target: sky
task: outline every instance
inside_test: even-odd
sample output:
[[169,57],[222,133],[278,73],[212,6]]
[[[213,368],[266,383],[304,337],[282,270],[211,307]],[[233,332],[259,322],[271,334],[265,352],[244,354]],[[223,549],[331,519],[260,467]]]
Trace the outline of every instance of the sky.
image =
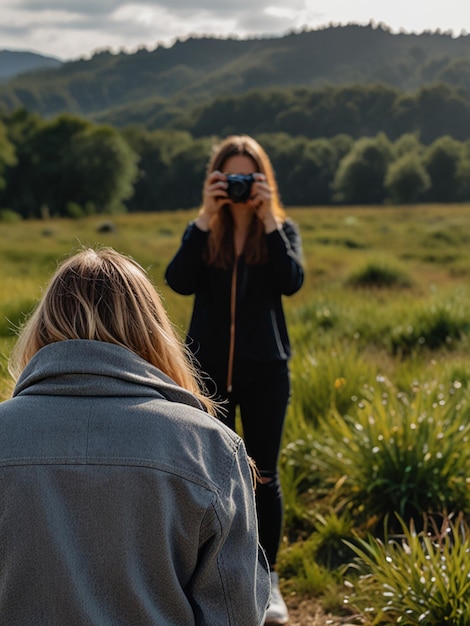
[[457,36],[470,32],[470,0],[444,0],[440,2],[420,0],[138,0],[134,2],[127,0],[0,0],[0,49],[30,51],[67,60],[90,57],[94,52],[104,50],[133,52],[142,47],[152,50],[161,45],[170,46],[178,39],[204,35],[241,38],[267,36],[279,36],[304,29],[317,29],[332,24],[385,24],[394,32],[419,32],[440,30]]

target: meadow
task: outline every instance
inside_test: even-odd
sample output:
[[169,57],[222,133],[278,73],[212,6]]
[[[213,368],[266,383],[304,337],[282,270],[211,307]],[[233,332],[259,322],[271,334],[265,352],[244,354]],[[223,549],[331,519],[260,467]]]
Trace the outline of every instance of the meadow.
[[[470,205],[290,208],[289,215],[301,226],[306,280],[301,292],[284,300],[294,352],[291,364],[293,394],[286,423],[281,464],[286,509],[285,532],[280,558],[280,572],[285,593],[317,598],[326,611],[348,616],[358,624],[445,624],[462,626],[470,623],[470,549],[467,514],[470,510],[470,408],[469,401],[470,261]],[[8,353],[14,341],[14,331],[34,305],[58,261],[83,245],[107,245],[136,258],[148,271],[162,296],[169,315],[183,336],[193,300],[174,294],[164,283],[164,270],[195,210],[171,213],[0,223],[0,400],[5,400],[13,387],[6,370]]]

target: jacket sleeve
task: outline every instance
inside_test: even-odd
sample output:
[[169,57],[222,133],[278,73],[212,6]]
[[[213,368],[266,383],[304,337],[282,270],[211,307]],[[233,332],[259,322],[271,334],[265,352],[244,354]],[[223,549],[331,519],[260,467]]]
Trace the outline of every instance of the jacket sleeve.
[[269,259],[269,263],[273,272],[273,278],[277,283],[282,294],[287,295],[291,295],[297,292],[303,284],[304,277],[304,273],[302,265],[302,251],[301,240],[298,228],[295,223],[290,220],[286,220],[283,224],[282,229],[270,233],[266,236]]
[[198,285],[201,273],[203,269],[203,253],[210,232],[201,231],[194,223],[190,223],[186,229],[179,249],[169,264],[165,272],[165,279],[167,284],[177,293],[184,295],[189,295],[195,293]]
[[197,570],[192,579],[192,601],[197,625],[258,626],[264,624],[264,617],[270,594],[270,579],[265,554],[258,542],[258,535],[252,474],[248,462],[243,442],[240,440],[230,475],[223,490],[214,501],[211,509],[208,513],[202,530],[203,542]]

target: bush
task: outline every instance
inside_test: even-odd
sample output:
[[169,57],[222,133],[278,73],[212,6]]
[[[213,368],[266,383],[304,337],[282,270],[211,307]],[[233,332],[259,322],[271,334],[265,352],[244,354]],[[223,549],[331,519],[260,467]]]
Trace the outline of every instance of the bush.
[[73,219],[80,219],[84,217],[85,213],[84,209],[77,203],[73,202],[68,202],[66,206],[65,213],[66,216]]
[[0,209],[0,222],[12,224],[12,223],[16,223],[22,220],[22,218],[20,214],[12,210],[8,209]]

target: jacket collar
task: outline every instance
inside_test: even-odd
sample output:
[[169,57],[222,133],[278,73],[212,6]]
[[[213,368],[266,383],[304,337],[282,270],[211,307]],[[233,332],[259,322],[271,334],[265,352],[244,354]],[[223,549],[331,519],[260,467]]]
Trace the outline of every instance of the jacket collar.
[[109,396],[113,397],[132,396],[146,396],[164,398],[171,401],[186,404],[201,409],[202,405],[194,395],[182,388],[160,370],[130,350],[120,346],[100,341],[84,340],[66,340],[47,345],[41,349],[34,355],[21,374],[14,389],[13,396],[32,395]]

